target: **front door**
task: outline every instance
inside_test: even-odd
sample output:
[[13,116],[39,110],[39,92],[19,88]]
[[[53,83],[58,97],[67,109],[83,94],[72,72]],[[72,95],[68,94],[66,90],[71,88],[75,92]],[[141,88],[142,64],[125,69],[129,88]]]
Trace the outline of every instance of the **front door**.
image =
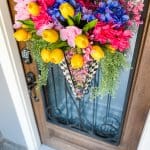
[[[81,100],[74,97],[72,89],[65,78],[62,71],[59,66],[53,65],[49,66],[48,83],[38,91],[35,90],[34,85],[34,75],[37,79],[39,72],[36,63],[32,61],[27,50],[24,48],[26,47],[25,43],[18,43],[23,66],[26,77],[30,95],[42,143],[59,150],[136,150],[139,140],[149,108],[150,102],[149,103],[150,95],[149,91],[150,87],[149,72],[150,57],[149,53],[150,47],[150,7],[148,0],[145,0],[145,8],[143,16],[144,18],[144,24],[139,27],[137,35],[136,33],[131,40],[131,46],[128,60],[131,65],[131,69],[123,70],[119,78],[120,80],[119,87],[114,97],[110,96],[110,94],[102,98],[98,97],[91,98],[89,88],[85,93]],[[91,83],[91,87],[99,84],[99,71],[97,71]],[[14,7],[15,3],[10,0],[8,1],[13,19],[15,14]]]

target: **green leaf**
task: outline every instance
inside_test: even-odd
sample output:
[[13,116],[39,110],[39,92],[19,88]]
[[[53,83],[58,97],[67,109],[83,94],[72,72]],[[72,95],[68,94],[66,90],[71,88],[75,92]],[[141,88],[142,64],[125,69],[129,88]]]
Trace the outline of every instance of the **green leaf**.
[[59,41],[48,45],[47,49],[48,48],[51,49],[62,48],[63,50],[64,47],[68,47],[68,45],[66,41]]
[[69,17],[67,18],[67,22],[69,26],[73,26],[74,24],[73,18]]
[[80,12],[75,16],[73,17],[75,24],[79,25],[81,20],[81,12]]
[[96,19],[94,20],[93,20],[85,25],[84,24],[83,31],[86,32],[90,30],[90,29],[94,28],[97,23],[97,19]]
[[24,25],[28,27],[26,28],[34,29],[34,24],[32,20],[17,20],[20,22]]

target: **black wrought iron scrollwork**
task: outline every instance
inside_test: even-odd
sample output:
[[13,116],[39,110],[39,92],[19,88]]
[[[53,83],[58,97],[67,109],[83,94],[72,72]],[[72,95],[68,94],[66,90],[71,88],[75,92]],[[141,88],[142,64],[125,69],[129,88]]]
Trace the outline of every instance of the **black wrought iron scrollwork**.
[[[109,94],[105,103],[101,101],[99,97],[95,98],[94,100],[90,100],[90,95],[88,90],[86,91],[85,96],[81,99],[77,100],[74,96],[70,87],[64,77],[61,71],[57,66],[54,66],[50,68],[50,70],[48,82],[48,88],[47,90],[49,97],[47,101],[49,102],[46,106],[46,111],[47,117],[50,122],[54,123],[69,129],[77,131],[82,133],[96,138],[100,138],[113,143],[117,142],[119,133],[120,125],[120,116],[117,116],[112,110],[112,102],[111,104],[112,99],[110,95]],[[93,80],[91,86],[98,86],[99,82],[99,72],[97,72],[96,76]],[[57,74],[57,76],[54,75]]]

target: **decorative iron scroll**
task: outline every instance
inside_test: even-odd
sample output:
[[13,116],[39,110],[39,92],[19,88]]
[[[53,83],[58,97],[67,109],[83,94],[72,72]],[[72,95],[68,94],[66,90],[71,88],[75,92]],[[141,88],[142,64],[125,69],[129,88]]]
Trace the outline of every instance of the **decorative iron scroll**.
[[[70,85],[69,82],[73,83],[71,79],[70,78],[68,83],[66,76],[64,77],[63,75],[62,68],[55,65],[50,67],[49,77],[48,82],[48,86],[44,88],[45,91],[48,95],[46,101],[47,103],[45,104],[46,112],[47,119],[52,123],[54,123],[61,126],[81,133],[87,135],[107,141],[115,144],[119,142],[120,138],[121,118],[122,113],[122,109],[121,108],[117,108],[116,110],[115,106],[111,103],[114,101],[110,95],[107,96],[105,101],[100,100],[98,97],[92,100],[90,100],[90,92],[85,93],[83,97],[78,100],[77,99],[74,94]],[[96,76],[91,80],[92,85],[98,86],[99,80],[99,73],[97,70]],[[57,78],[55,75],[57,72]],[[64,63],[65,65],[66,67],[66,63]],[[66,74],[68,73],[67,71]]]

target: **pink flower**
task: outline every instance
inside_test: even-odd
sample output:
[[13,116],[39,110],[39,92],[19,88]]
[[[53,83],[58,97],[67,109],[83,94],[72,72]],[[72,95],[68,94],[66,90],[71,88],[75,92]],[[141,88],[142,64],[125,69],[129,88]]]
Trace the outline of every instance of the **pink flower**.
[[63,41],[67,40],[69,46],[73,47],[74,49],[75,45],[75,37],[83,32],[82,31],[82,30],[74,26],[69,26],[64,29],[61,29],[60,32],[60,37]]
[[84,61],[85,64],[90,61],[92,61],[90,54],[91,52],[91,48],[89,47],[85,49],[83,49],[84,57],[83,55]]
[[129,0],[126,5],[127,10],[130,15],[130,21],[135,22],[137,25],[142,24],[141,17],[141,13],[143,10],[144,5],[142,1],[143,0],[133,1]]
[[110,44],[115,48],[122,52],[123,51],[129,48],[130,47],[130,43],[129,41],[132,36],[132,32],[129,30],[124,30],[124,29],[120,27],[121,28],[117,28],[112,24],[107,24],[102,22],[98,22],[93,32],[94,36],[94,40],[97,41],[98,41],[102,44],[110,43],[108,44]]
[[15,8],[16,13],[15,17],[15,21],[14,28],[16,28],[16,29],[21,27],[22,24],[19,22],[17,21],[20,20],[26,20],[30,18],[30,16],[27,10],[27,4],[30,2],[36,1],[34,0],[15,0],[16,4],[14,10]]
[[53,5],[55,2],[55,0],[37,0],[40,5],[43,6],[44,6],[45,9],[47,9],[47,7],[52,6],[53,6]]
[[35,24],[35,28],[38,30],[42,30],[44,26],[50,26],[48,25],[52,22],[52,18],[48,15],[45,7],[43,6],[45,5],[40,5],[40,14],[39,15],[34,17],[33,15],[32,18],[32,19]]

